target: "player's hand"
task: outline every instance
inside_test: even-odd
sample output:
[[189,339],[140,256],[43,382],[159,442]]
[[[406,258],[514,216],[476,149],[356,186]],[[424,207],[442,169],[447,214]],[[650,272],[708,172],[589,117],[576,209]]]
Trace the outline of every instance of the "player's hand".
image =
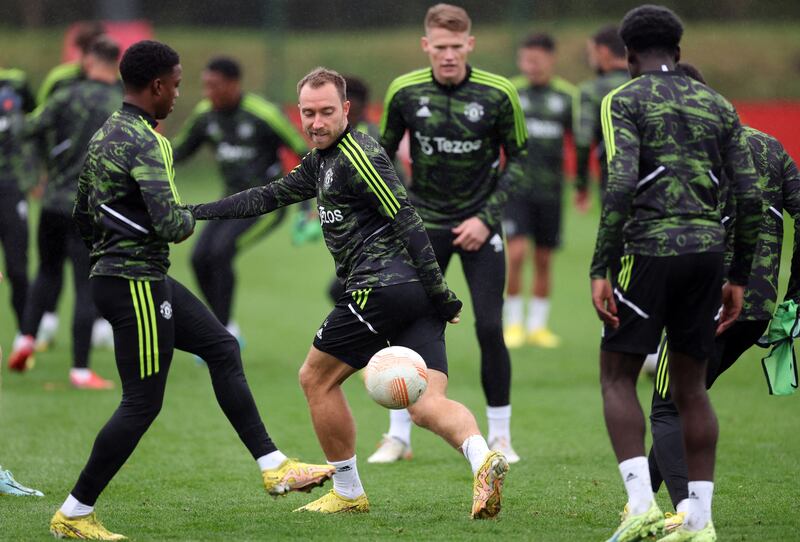
[[615,329],[619,326],[619,319],[617,315],[617,307],[615,302],[611,285],[609,279],[592,279],[591,284],[592,302],[599,318],[606,324]]
[[467,251],[476,251],[480,249],[489,237],[490,230],[479,217],[470,217],[451,230],[456,236],[453,242],[454,246],[460,247]]
[[579,189],[575,192],[574,203],[576,208],[580,213],[585,214],[589,210],[591,206],[591,202],[588,189]]
[[722,292],[722,310],[716,334],[719,335],[731,326],[739,316],[742,309],[744,293],[744,286],[733,284],[727,282],[723,285]]
[[449,323],[454,324],[458,324],[460,321],[460,316],[461,310],[459,310],[457,314],[452,318],[449,321]]

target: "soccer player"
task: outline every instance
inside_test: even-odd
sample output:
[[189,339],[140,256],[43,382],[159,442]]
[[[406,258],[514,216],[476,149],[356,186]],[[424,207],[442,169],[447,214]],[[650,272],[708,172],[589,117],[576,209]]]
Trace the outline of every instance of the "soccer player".
[[316,68],[298,83],[299,104],[303,128],[315,147],[289,175],[277,181],[214,202],[190,207],[196,219],[246,218],[264,214],[293,203],[316,197],[325,241],[335,261],[337,276],[345,282],[345,291],[320,327],[300,372],[300,382],[307,399],[314,427],[329,464],[335,468],[333,491],[298,510],[325,513],[369,511],[369,503],[358,474],[355,452],[355,424],[340,385],[365,365],[376,352],[388,344],[406,346],[418,352],[427,362],[429,379],[426,393],[409,409],[415,422],[440,436],[467,457],[474,475],[472,518],[494,517],[500,510],[502,484],[509,466],[502,453],[490,451],[469,409],[446,397],[447,371],[444,331],[447,322],[457,323],[462,304],[448,288],[421,221],[397,177],[386,153],[374,139],[347,126],[348,105],[345,78],[330,69]]
[[[238,61],[227,57],[216,57],[208,63],[202,75],[204,97],[173,141],[175,162],[179,162],[191,157],[205,142],[213,146],[224,182],[224,195],[229,195],[280,177],[283,171],[278,152],[281,146],[287,147],[299,156],[303,156],[308,149],[302,137],[277,106],[252,93],[243,91],[241,83],[242,73]],[[235,282],[233,261],[237,253],[268,235],[280,224],[285,216],[283,211],[265,218],[216,222],[206,225],[193,249],[191,262],[201,290],[212,311],[234,336],[239,336],[239,329],[231,316]]]
[[[628,505],[621,524],[610,540],[641,540],[660,533],[665,520],[653,497],[644,443],[645,420],[636,395],[636,380],[646,354],[655,350],[663,327],[669,338],[671,393],[681,417],[687,459],[690,500],[685,524],[663,539],[671,542],[716,540],[711,514],[717,423],[705,387],[707,362],[713,351],[716,315],[723,304],[717,331],[722,332],[739,316],[757,237],[761,206],[756,187],[758,179],[742,128],[733,106],[717,93],[676,70],[683,27],[677,16],[665,7],[644,5],[627,12],[619,31],[627,49],[631,81],[605,97],[602,108],[602,123],[609,173],[591,272],[592,302],[604,325],[600,356],[600,373],[606,424],[628,497]],[[723,258],[725,235],[719,203],[725,189],[733,190],[737,214],[732,262],[723,289]],[[620,262],[620,273],[608,280],[609,269],[617,258]]]
[[630,79],[626,58],[625,45],[621,39],[616,25],[608,25],[597,31],[587,43],[587,54],[590,66],[598,75],[594,78],[579,84],[579,103],[574,132],[577,157],[577,166],[575,202],[579,210],[585,211],[590,204],[589,193],[589,162],[591,146],[595,144],[601,170],[601,187],[605,186],[607,171],[600,114],[602,99],[611,91]]
[[276,448],[266,431],[245,378],[238,343],[197,297],[167,274],[170,242],[180,242],[192,234],[195,222],[190,212],[181,208],[175,184],[170,143],[154,129],[173,109],[182,72],[178,54],[165,44],[145,40],[130,46],[121,59],[120,71],[125,87],[122,108],[112,115],[90,141],[73,214],[85,242],[92,247],[91,289],[95,303],[114,328],[116,361],[123,389],[121,404],[97,436],[88,461],[69,496],[51,520],[50,531],[58,537],[118,540],[125,538],[104,528],[94,514],[94,504],[103,490],[126,461],[160,410],[173,353],[175,348],[199,355],[207,362],[217,402],[262,471],[264,486],[271,495],[280,495],[292,490],[307,490],[326,481],[332,474],[329,466],[303,464],[287,458]]
[[[503,228],[508,240],[508,278],[507,295],[504,307],[505,341],[509,348],[519,348],[527,341],[531,345],[549,348],[556,348],[561,341],[547,326],[550,307],[551,276],[550,271],[553,251],[560,245],[561,214],[563,178],[563,152],[566,134],[571,133],[573,124],[573,105],[577,91],[576,87],[553,73],[556,60],[556,43],[549,34],[532,34],[522,42],[517,52],[517,63],[522,75],[512,80],[518,91],[527,126],[528,146],[524,183],[506,206]],[[527,253],[529,237],[534,242],[533,263],[535,272],[528,309],[527,325],[523,327],[524,300],[522,294],[522,270]]]
[[111,389],[114,383],[101,377],[89,368],[89,354],[92,328],[96,313],[89,288],[89,253],[72,221],[72,209],[77,191],[78,177],[84,162],[86,146],[94,134],[112,113],[120,107],[122,99],[117,83],[119,46],[109,38],[97,38],[83,57],[83,79],[58,90],[30,116],[25,130],[26,136],[36,140],[38,148],[49,149],[46,158],[48,180],[43,197],[38,229],[39,271],[29,291],[19,338],[9,359],[9,368],[18,371],[26,371],[27,361],[34,351],[36,332],[49,301],[57,297],[66,259],[71,262],[74,276],[75,298],[73,312],[71,385],[81,389]]
[[[706,377],[706,387],[710,388],[721,374],[734,364],[745,351],[755,344],[767,328],[775,310],[778,293],[778,275],[780,266],[784,227],[783,218],[784,209],[795,221],[800,220],[800,174],[795,163],[776,138],[746,126],[744,130],[761,181],[759,187],[763,203],[763,212],[759,215],[760,227],[750,278],[744,293],[743,309],[736,322],[716,338]],[[665,530],[671,531],[683,524],[689,504],[687,482],[687,470],[679,415],[669,391],[669,360],[666,337],[661,345],[657,375],[650,416],[653,444],[648,457],[653,492],[657,492],[663,481],[669,492],[676,514],[666,517]],[[800,258],[793,258],[791,274],[785,298],[800,301]],[[697,71],[681,64],[682,70],[694,78],[701,77]],[[800,233],[795,231],[794,252],[800,251]]]
[[[510,421],[511,362],[503,337],[502,314],[506,265],[501,225],[503,210],[512,188],[522,182],[527,136],[525,121],[516,89],[506,78],[467,65],[467,58],[475,43],[469,16],[461,7],[438,3],[430,8],[425,17],[422,47],[429,57],[430,66],[396,78],[387,91],[381,127],[381,143],[392,159],[406,131],[410,133],[412,175],[409,196],[424,222],[440,267],[445,271],[453,255],[458,253],[469,286],[481,355],[481,380],[487,401],[488,439],[491,448],[502,451],[512,464],[520,459],[511,446]],[[406,411],[391,411],[389,430],[370,462],[389,462],[410,456],[411,421]],[[501,169],[500,148],[505,151],[505,168]]]
[[11,303],[19,329],[22,323],[28,287],[27,269],[28,265],[28,205],[25,194],[27,188],[25,180],[22,132],[24,125],[24,114],[34,109],[35,104],[25,73],[17,69],[0,69],[0,142],[0,242],[3,248],[6,270],[11,288]]
[[86,77],[83,67],[83,58],[87,53],[92,43],[107,32],[101,22],[91,21],[79,24],[74,35],[74,44],[80,55],[77,60],[60,64],[51,69],[47,74],[37,93],[36,100],[38,105],[43,105],[56,90],[70,85]]
[[[101,22],[91,21],[78,24],[74,37],[74,44],[79,53],[79,59],[60,64],[49,71],[37,93],[36,100],[37,106],[42,106],[51,96],[56,91],[82,81],[87,77],[83,68],[84,58],[95,40],[105,35],[105,29]],[[48,350],[58,330],[59,320],[56,309],[63,282],[63,271],[59,270],[58,274],[51,277],[54,281],[50,290],[50,297],[45,300],[45,311],[42,316],[36,336],[36,344],[37,350]],[[99,346],[113,347],[113,338],[110,326],[105,320],[99,318],[93,323],[92,334],[92,345]],[[50,149],[40,149],[42,156],[45,160]]]

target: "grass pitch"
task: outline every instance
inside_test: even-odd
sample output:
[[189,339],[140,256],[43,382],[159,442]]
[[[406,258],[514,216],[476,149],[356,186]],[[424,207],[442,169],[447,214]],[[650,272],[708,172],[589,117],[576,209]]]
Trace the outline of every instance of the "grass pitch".
[[[290,513],[295,508],[322,494],[322,490],[274,500],[265,494],[255,465],[216,405],[206,369],[197,366],[189,354],[175,353],[162,413],[97,503],[98,515],[110,529],[136,540],[393,539],[483,539],[561,541],[604,540],[616,527],[625,496],[602,419],[597,363],[600,328],[589,301],[588,270],[597,222],[597,204],[589,215],[576,215],[565,202],[564,246],[555,260],[552,327],[565,341],[557,350],[524,349],[513,351],[512,427],[515,447],[523,459],[508,474],[501,517],[493,521],[470,521],[471,473],[465,459],[437,437],[415,428],[412,435],[415,459],[399,464],[376,467],[365,462],[388,423],[388,413],[368,398],[358,377],[345,385],[357,421],[359,469],[373,509],[369,515],[332,517]],[[332,262],[322,244],[294,248],[290,244],[287,224],[276,233],[240,256],[235,313],[247,343],[243,351],[247,376],[268,429],[283,452],[310,461],[323,461],[296,376],[316,329],[330,308],[323,292],[332,273]],[[0,540],[46,540],[49,520],[73,485],[90,452],[95,435],[116,407],[120,392],[79,392],[68,387],[70,295],[64,295],[60,304],[61,328],[55,348],[37,356],[35,369],[25,375],[9,374],[3,366],[0,400],[0,462],[23,483],[44,491],[45,498],[0,498]],[[760,350],[752,349],[717,384],[711,395],[721,423],[713,517],[722,540],[795,540],[800,526],[800,494],[794,473],[800,446],[798,430],[799,397],[769,397],[759,363]],[[447,330],[451,396],[471,408],[485,431],[485,405],[478,377],[478,353],[468,295],[457,260],[448,274],[449,283],[467,304],[462,323]],[[197,202],[216,197],[219,191],[212,165],[201,161],[178,170],[177,182],[184,201]],[[8,300],[8,285],[0,285],[0,343],[8,353],[15,329]],[[191,241],[174,247],[172,275],[198,292],[188,266]],[[92,366],[105,376],[117,378],[111,352],[94,351]],[[653,384],[642,379],[639,396],[648,405]],[[661,491],[658,501],[668,510],[666,490]]]

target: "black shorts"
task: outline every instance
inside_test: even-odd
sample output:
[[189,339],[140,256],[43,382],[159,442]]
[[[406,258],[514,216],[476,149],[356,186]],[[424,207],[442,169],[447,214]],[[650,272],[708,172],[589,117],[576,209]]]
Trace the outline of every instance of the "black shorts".
[[561,200],[534,200],[523,198],[512,198],[506,205],[503,223],[505,233],[508,238],[519,236],[531,237],[536,245],[545,248],[557,248],[560,244],[561,216]]
[[658,257],[628,254],[621,258],[619,274],[611,280],[620,323],[617,329],[605,326],[601,347],[603,350],[645,355],[656,351],[664,328],[670,340],[670,350],[701,359],[707,359],[713,355],[715,334],[720,308],[723,277],[723,253],[699,253],[664,257]]
[[438,316],[421,283],[414,282],[377,288],[347,291],[337,300],[334,308],[317,331],[313,344],[319,350],[327,353],[358,369],[363,368],[377,351],[389,345],[403,346],[413,349],[421,355],[428,367],[447,374],[447,362],[444,335],[446,323]]

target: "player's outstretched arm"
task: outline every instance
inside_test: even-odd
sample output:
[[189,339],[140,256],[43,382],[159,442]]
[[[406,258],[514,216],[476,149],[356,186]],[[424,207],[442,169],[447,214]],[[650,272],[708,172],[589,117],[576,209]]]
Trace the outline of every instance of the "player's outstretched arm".
[[172,139],[173,155],[173,159],[177,163],[187,159],[195,153],[206,140],[208,112],[212,109],[209,100],[202,100],[195,108],[190,116],[185,122],[176,136]]
[[75,204],[73,210],[73,219],[77,226],[81,237],[85,245],[91,250],[93,243],[93,232],[92,217],[89,210],[88,197],[91,184],[91,176],[85,164],[78,179],[78,186]]
[[251,188],[214,202],[202,204],[190,205],[186,207],[196,219],[201,220],[247,218],[266,214],[278,208],[312,198],[316,196],[316,169],[313,165],[316,161],[314,151],[306,155],[298,166],[287,175],[280,179],[263,186]]

